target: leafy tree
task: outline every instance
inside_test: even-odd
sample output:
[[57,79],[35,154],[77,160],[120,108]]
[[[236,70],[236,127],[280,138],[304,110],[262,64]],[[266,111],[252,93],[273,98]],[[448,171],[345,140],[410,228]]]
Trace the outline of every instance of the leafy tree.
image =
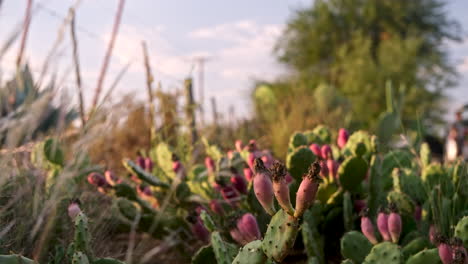
[[278,59],[292,69],[294,80],[301,80],[308,85],[308,89],[298,89],[296,85],[290,84],[287,90],[291,93],[308,93],[321,83],[327,83],[335,87],[351,104],[354,124],[364,127],[376,128],[379,115],[385,110],[385,82],[391,81],[394,87],[404,87],[404,108],[401,116],[405,125],[409,125],[411,120],[430,118],[432,122],[439,120],[443,111],[444,90],[454,85],[457,76],[454,68],[449,61],[443,43],[448,40],[458,41],[460,29],[458,24],[447,17],[443,1],[436,0],[315,0],[311,7],[298,10],[290,20],[275,49]]

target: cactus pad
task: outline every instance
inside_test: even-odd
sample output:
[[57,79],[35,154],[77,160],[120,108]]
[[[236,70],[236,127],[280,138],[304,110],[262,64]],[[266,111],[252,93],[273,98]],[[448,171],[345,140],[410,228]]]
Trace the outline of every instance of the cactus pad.
[[286,162],[288,170],[293,178],[294,178],[298,181],[300,181],[303,174],[306,173],[311,164],[315,161],[316,157],[310,149],[306,147],[300,147],[288,154]]
[[196,264],[215,263],[216,263],[216,259],[214,254],[213,247],[210,245],[206,245],[208,246],[204,246],[199,249],[192,258],[191,264]]
[[428,249],[421,251],[418,253],[412,256],[408,259],[406,263],[409,264],[440,264],[442,263],[439,257],[437,248],[433,248],[435,249]]
[[72,260],[72,264],[88,264],[90,263],[87,257],[84,253],[78,251],[73,254]]
[[371,250],[372,249],[372,245],[366,237],[362,233],[355,231],[350,231],[343,236],[341,240],[341,253],[344,257],[352,260],[357,263],[362,263]]
[[295,132],[290,138],[289,143],[289,148],[291,149],[295,149],[301,146],[307,146],[308,141],[307,137],[303,134],[299,132]]
[[221,236],[219,232],[216,231],[211,234],[211,244],[213,248],[214,254],[218,264],[231,264],[237,253],[237,247],[233,245],[222,240]]
[[362,181],[363,181],[366,176],[368,169],[368,165],[366,161],[362,157],[354,156],[355,157],[350,157],[345,160],[341,165],[338,171],[339,182],[344,189],[349,191],[354,192],[358,191]]
[[101,258],[96,260],[91,264],[125,264],[124,262],[110,258]]
[[413,255],[414,255],[420,251],[430,247],[430,243],[426,238],[422,237],[417,237],[411,241],[405,246],[402,249],[402,253],[403,255],[406,259]]
[[303,217],[304,219],[301,229],[304,246],[306,250],[307,254],[309,258],[315,258],[318,263],[324,263],[324,238],[320,234],[317,228],[318,223],[321,212],[321,208],[315,206],[310,209],[306,211]]
[[262,245],[263,252],[270,258],[274,259],[275,261],[280,262],[288,255],[289,251],[293,246],[297,236],[299,229],[298,219],[291,216],[281,209],[273,216],[268,226]]
[[[76,216],[75,221],[74,245],[74,251],[75,253],[79,251],[84,253],[89,256],[91,256],[90,241],[90,237],[88,223],[88,219],[85,214],[82,212]],[[80,263],[82,262],[78,262],[76,263]]]
[[374,246],[369,254],[365,259],[364,264],[378,264],[382,263],[391,264],[400,264],[402,261],[402,255],[398,245],[394,244],[390,242],[384,242]]
[[468,248],[468,216],[465,216],[459,221],[455,228],[455,236],[461,239],[462,239],[464,247],[467,248]]
[[25,257],[18,255],[14,254],[16,255],[0,255],[0,263],[5,264],[36,264],[38,263],[34,261]]
[[150,173],[146,171],[131,160],[127,159],[124,159],[123,162],[124,167],[130,172],[134,174],[140,179],[145,182],[153,186],[168,188],[169,186],[167,183],[163,182],[159,179]]
[[239,249],[239,252],[236,257],[233,261],[232,264],[241,264],[245,263],[254,264],[263,264],[266,262],[267,258],[263,252],[262,249],[262,243],[260,240],[256,240],[247,244],[243,247]]

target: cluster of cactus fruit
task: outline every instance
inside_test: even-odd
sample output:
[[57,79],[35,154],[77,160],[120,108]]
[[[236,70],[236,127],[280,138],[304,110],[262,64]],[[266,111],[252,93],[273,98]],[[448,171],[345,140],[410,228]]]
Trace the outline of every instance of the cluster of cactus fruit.
[[[288,152],[283,163],[267,150],[262,150],[253,139],[245,145],[240,141],[235,142],[234,149],[224,153],[204,141],[207,155],[202,164],[196,164],[182,155],[176,155],[165,143],[159,143],[147,156],[139,155],[135,161],[126,159],[122,162],[129,173],[129,177],[118,177],[112,172],[95,170],[88,175],[88,182],[105,195],[113,198],[117,218],[129,225],[139,218],[138,229],[160,239],[176,229],[186,229],[188,235],[202,246],[193,258],[192,263],[336,263],[453,263],[468,263],[466,252],[468,244],[468,170],[463,160],[448,164],[432,163],[428,146],[420,143],[382,153],[376,137],[364,131],[350,133],[341,128],[335,135],[322,125],[310,131],[294,133],[290,138]],[[49,154],[54,161],[60,158]]]

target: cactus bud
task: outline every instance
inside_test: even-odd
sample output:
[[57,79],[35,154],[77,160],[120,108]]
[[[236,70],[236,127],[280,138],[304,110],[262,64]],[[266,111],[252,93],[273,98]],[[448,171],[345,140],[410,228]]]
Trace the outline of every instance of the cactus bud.
[[388,219],[389,215],[387,214],[382,210],[379,211],[377,218],[377,226],[380,233],[382,237],[385,241],[390,241],[391,239],[391,237],[388,228]]
[[391,212],[388,218],[388,229],[393,243],[398,243],[402,228],[402,224],[401,217],[398,213],[396,207],[392,202],[389,207],[390,207]]
[[213,159],[211,157],[207,156],[205,159],[205,165],[208,171],[208,173],[212,174],[215,170],[215,163]]
[[238,192],[243,194],[247,194],[247,183],[244,177],[240,175],[234,167],[231,167],[232,176],[230,179],[231,182],[234,187]]
[[320,182],[320,180],[318,176],[320,172],[321,168],[320,164],[316,160],[310,167],[308,172],[304,175],[297,192],[296,199],[296,206],[294,216],[295,218],[301,217],[306,210],[312,205],[315,200],[315,198]]
[[146,171],[151,172],[153,171],[153,168],[154,164],[152,160],[150,159],[152,158],[145,158],[145,167],[144,167]]
[[322,159],[333,159],[332,151],[330,146],[327,144],[326,144],[321,147],[321,155]]
[[368,216],[368,209],[367,209],[361,212],[361,231],[368,240],[374,245],[378,243],[378,242],[375,236],[374,229],[372,222]]
[[337,140],[337,144],[339,148],[343,148],[346,144],[348,140],[349,136],[349,134],[347,130],[343,128],[340,128],[339,131]]
[[237,190],[234,187],[230,186],[224,186],[221,188],[221,192],[222,196],[226,202],[232,206],[237,206],[240,200],[239,194]]
[[236,140],[235,143],[235,147],[236,149],[239,153],[242,152],[243,148],[244,148],[242,140]]
[[274,194],[281,208],[290,215],[294,215],[294,210],[291,203],[290,198],[289,188],[286,179],[287,171],[285,165],[277,161],[273,164],[273,186]]
[[274,207],[274,194],[273,189],[270,172],[266,169],[261,159],[257,158],[254,162],[255,174],[253,181],[253,186],[255,194],[258,200],[267,213],[271,215],[274,215],[276,211]]
[[328,179],[328,177],[329,173],[327,164],[325,160],[320,160],[319,163],[321,167],[320,174],[321,178],[324,179]]
[[224,214],[224,210],[223,208],[217,200],[211,200],[209,205],[211,210],[215,213],[221,216],[225,215]]
[[262,238],[256,218],[251,214],[247,213],[238,219],[237,224],[237,228],[245,239],[249,242],[262,239]]
[[319,145],[315,143],[314,143],[310,145],[309,148],[317,157],[322,158],[321,149],[320,145]]
[[252,170],[248,167],[245,167],[243,170],[245,178],[246,178],[249,183],[253,178],[253,174]]
[[230,230],[229,232],[233,240],[237,242],[238,244],[243,245],[247,244],[248,243],[246,239],[243,236],[239,230],[235,227],[231,229]]
[[451,264],[453,260],[453,255],[452,250],[450,246],[447,242],[447,239],[441,236],[437,236],[436,239],[438,251],[439,257],[443,264]]
[[100,174],[96,172],[93,172],[88,175],[87,179],[89,183],[98,187],[106,188],[109,187],[108,183],[106,181],[105,177]]
[[77,199],[73,199],[70,203],[68,207],[68,214],[72,221],[74,221],[76,216],[81,212],[80,205],[81,204],[79,200]]
[[105,179],[108,185],[113,186],[120,183],[121,181],[112,171],[108,170],[106,170],[104,174]]

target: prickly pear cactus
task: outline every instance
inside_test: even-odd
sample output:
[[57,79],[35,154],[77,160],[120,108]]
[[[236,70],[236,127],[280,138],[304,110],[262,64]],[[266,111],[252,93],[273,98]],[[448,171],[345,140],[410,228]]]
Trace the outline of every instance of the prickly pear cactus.
[[350,231],[343,236],[341,240],[341,253],[344,258],[350,259],[356,263],[362,263],[371,250],[372,249],[372,245],[366,237],[362,233],[355,231]]
[[353,261],[349,259],[346,259],[342,261],[341,264],[354,264],[354,262]]
[[343,214],[344,226],[346,231],[349,231],[353,229],[353,221],[354,223],[353,214],[353,204],[351,198],[351,196],[349,192],[345,192],[343,195]]
[[266,263],[267,259],[266,255],[263,253],[262,246],[262,241],[258,240],[256,240],[247,244],[243,247],[239,249],[239,252],[236,257],[233,261],[232,264],[241,264],[245,263],[254,264],[262,264]]
[[402,214],[411,215],[413,214],[414,210],[414,203],[410,197],[404,193],[396,191],[390,191],[392,192],[388,193],[387,199],[389,203],[394,203]]
[[407,259],[411,256],[414,255],[422,250],[431,246],[429,241],[426,238],[422,237],[417,237],[411,241],[406,245],[402,248],[402,253],[405,258],[406,259]]
[[292,151],[293,150],[301,146],[307,146],[308,141],[307,137],[303,134],[299,132],[295,132],[290,138],[289,143],[289,147]]
[[402,255],[398,245],[394,244],[390,242],[384,242],[378,244],[374,246],[369,254],[365,259],[363,263],[366,264],[378,264],[382,263],[391,264],[400,264],[402,261]]
[[322,211],[321,207],[316,203],[313,207],[305,212],[303,218],[304,219],[301,227],[304,246],[306,250],[307,254],[309,258],[315,258],[317,262],[321,264],[325,263],[324,248],[324,240],[323,236],[319,233],[318,228],[318,224]]
[[0,263],[5,264],[37,264],[37,262],[22,256],[14,254],[15,255],[0,255]]
[[236,246],[233,245],[222,240],[220,233],[216,231],[211,234],[211,244],[213,248],[216,259],[218,264],[231,264],[236,255],[238,250]]
[[465,216],[459,221],[455,228],[455,236],[461,239],[462,239],[464,247],[467,248],[468,248],[468,216]]
[[435,187],[436,185],[440,185],[445,196],[450,197],[454,194],[454,187],[449,175],[445,172],[443,167],[439,164],[433,163],[435,164],[431,164],[423,169],[422,172],[421,178],[423,182],[426,186],[426,188],[431,189]]
[[147,183],[154,186],[168,188],[169,186],[167,183],[163,182],[159,179],[150,173],[146,171],[131,160],[129,159],[124,159],[123,162],[124,167],[130,172],[138,177],[138,178]]
[[195,254],[192,258],[191,264],[195,264],[215,263],[216,263],[216,258],[214,253],[213,248],[211,245],[208,245],[201,247]]
[[347,156],[352,155],[352,154],[356,148],[357,144],[361,143],[365,143],[364,144],[366,148],[366,153],[372,153],[376,152],[377,148],[377,142],[376,137],[369,134],[368,132],[360,130],[361,131],[354,132],[349,138],[343,150],[344,155]]
[[288,154],[286,161],[287,168],[293,178],[294,177],[297,181],[300,181],[303,174],[306,173],[311,164],[315,161],[316,157],[310,149],[306,147],[300,147]]
[[354,192],[358,191],[362,181],[363,181],[366,176],[368,169],[368,165],[366,161],[362,157],[358,156],[354,156],[346,159],[341,165],[338,171],[339,182],[344,189],[349,191]]
[[72,264],[88,264],[90,263],[86,255],[82,252],[78,252],[80,251],[73,253],[72,262]]
[[216,229],[215,222],[214,224],[213,220],[208,213],[204,210],[203,210],[200,215],[200,217],[204,225],[210,232],[214,232]]
[[299,229],[299,224],[297,219],[291,216],[281,209],[273,216],[268,226],[262,245],[263,252],[270,258],[276,260],[274,261],[280,262],[288,255],[289,251],[293,246],[297,236]]
[[330,144],[331,142],[331,133],[327,127],[322,125],[318,125],[313,129],[313,133],[318,137],[321,143],[319,144]]
[[416,254],[411,256],[407,261],[406,264],[440,264],[442,263],[439,257],[438,251],[437,248],[433,248],[435,249],[426,249]]
[[173,179],[175,176],[175,174],[172,168],[172,151],[171,151],[169,146],[165,143],[161,142],[156,147],[152,149],[150,155],[152,159],[156,161],[157,165],[162,169],[164,173],[169,179]]
[[52,163],[61,167],[63,167],[65,162],[64,158],[64,154],[57,140],[53,139],[48,139],[44,142],[43,149],[45,158],[51,163]]
[[[90,243],[91,238],[89,232],[88,221],[88,217],[87,219],[86,215],[82,212],[76,216],[75,220],[75,224],[74,243],[73,241],[74,246],[74,250],[75,254],[78,252],[82,252],[88,256],[92,256],[91,252]],[[78,262],[76,263],[80,263],[82,262]]]

